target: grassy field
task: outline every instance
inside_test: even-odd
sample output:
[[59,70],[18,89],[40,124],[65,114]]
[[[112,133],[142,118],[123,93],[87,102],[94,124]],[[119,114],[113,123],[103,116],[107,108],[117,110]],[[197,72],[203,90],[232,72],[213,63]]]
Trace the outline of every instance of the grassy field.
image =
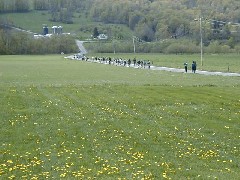
[[[49,15],[43,12],[42,13],[40,12],[34,11],[36,12],[28,13],[10,13],[2,14],[1,17],[3,19],[5,19],[12,23],[17,27],[22,28],[28,30],[30,30],[35,33],[41,33],[44,31],[42,30],[43,24],[49,24],[49,20],[47,20],[51,17]],[[35,20],[38,19],[38,21]],[[29,18],[30,17],[32,18]]]
[[30,30],[35,33],[39,33],[42,34],[43,32],[43,30],[42,29],[44,24],[48,25],[49,27],[49,33],[51,33],[51,27],[55,25],[55,26],[58,25],[64,26],[63,27],[64,32],[76,33],[79,29],[80,28],[82,23],[86,24],[89,23],[90,23],[88,19],[83,16],[80,16],[80,14],[76,14],[76,16],[77,17],[73,18],[74,23],[72,24],[65,24],[57,22],[53,22],[49,20],[51,18],[50,13],[49,15],[47,11],[30,11],[32,12],[24,13],[8,13],[1,15],[2,20],[3,19],[6,19],[11,22],[18,27],[25,29]]
[[52,33],[51,27],[54,26],[62,26],[63,28],[63,32],[68,33],[70,33],[77,36],[78,38],[83,39],[87,39],[91,38],[91,36],[95,27],[98,27],[99,32],[102,33],[106,33],[106,30],[111,30],[112,35],[117,34],[123,34],[125,35],[125,37],[127,33],[130,39],[132,38],[131,31],[128,27],[123,25],[105,24],[98,22],[94,22],[90,19],[86,17],[84,13],[75,13],[73,19],[72,18],[73,22],[72,24],[67,24],[60,22],[53,22],[48,19],[51,19],[51,15],[46,11],[31,11],[27,13],[6,13],[1,15],[0,20],[2,19],[4,20],[8,20],[8,22],[12,22],[16,27],[20,27],[20,28],[32,31],[32,32],[42,34],[43,32],[43,25],[48,25],[49,29],[49,33]]
[[238,179],[240,175],[240,121],[240,84],[239,77],[208,76],[195,74],[175,73],[112,66],[64,59],[61,55],[50,55],[46,56],[0,56],[0,141],[0,179],[97,179]]

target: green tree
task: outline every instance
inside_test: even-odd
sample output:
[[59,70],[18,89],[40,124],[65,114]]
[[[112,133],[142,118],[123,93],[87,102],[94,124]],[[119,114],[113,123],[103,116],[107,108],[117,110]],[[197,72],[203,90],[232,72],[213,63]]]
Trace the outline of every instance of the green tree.
[[16,0],[15,3],[15,10],[18,12],[25,12],[30,10],[30,7],[29,0]]
[[6,45],[6,40],[4,36],[5,36],[5,33],[3,29],[0,29],[0,53],[1,55],[6,54],[7,54]]
[[72,11],[71,11],[67,8],[62,8],[60,11],[60,15],[59,19],[60,17],[59,21],[64,23],[71,24],[73,23],[72,16]]
[[131,13],[129,17],[129,24],[128,25],[131,30],[134,30],[136,26],[139,22],[141,20],[144,18],[144,15],[141,14],[137,12],[133,12],[135,13]]
[[137,35],[139,37],[143,40],[148,42],[154,40],[154,32],[146,23],[142,24],[139,23],[135,29],[135,32]]
[[49,6],[48,0],[33,0],[33,5],[35,10],[48,10]]
[[97,38],[98,34],[99,36],[98,28],[96,26],[93,30],[93,38]]

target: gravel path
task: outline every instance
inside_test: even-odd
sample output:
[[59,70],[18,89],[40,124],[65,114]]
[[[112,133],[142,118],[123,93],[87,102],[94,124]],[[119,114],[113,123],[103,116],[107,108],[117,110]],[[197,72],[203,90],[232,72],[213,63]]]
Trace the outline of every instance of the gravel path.
[[[235,73],[219,72],[214,72],[204,71],[198,70],[197,69],[196,74],[208,75],[212,75],[227,76],[239,76],[240,78],[240,73]],[[166,67],[161,67],[151,66],[151,69],[154,70],[162,70],[172,72],[176,72],[185,73],[185,70],[183,69],[172,68]],[[187,73],[191,73],[193,72],[189,72]]]
[[87,54],[87,51],[83,45],[84,41],[76,40],[76,43],[78,47],[81,54]]
[[[197,70],[196,73],[196,74],[209,75],[227,76],[236,76],[240,77],[240,73],[235,73],[219,72],[213,72]],[[183,69],[172,68],[166,67],[151,66],[150,70],[159,70],[172,72],[181,73],[185,73],[185,70]],[[79,48],[80,53],[83,54],[87,54],[87,51],[83,45],[84,41],[76,40],[76,43]],[[72,57],[74,56],[68,56],[70,57],[65,57],[68,58],[72,59]],[[131,66],[129,67],[133,67],[135,68],[137,67]],[[187,73],[192,73],[191,71]],[[106,64],[108,64],[107,62]]]

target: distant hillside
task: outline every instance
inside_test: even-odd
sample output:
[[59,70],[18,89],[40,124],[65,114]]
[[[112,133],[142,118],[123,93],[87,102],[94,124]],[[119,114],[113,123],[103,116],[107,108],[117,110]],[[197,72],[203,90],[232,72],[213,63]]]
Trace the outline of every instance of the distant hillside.
[[[239,32],[239,27],[237,23],[240,23],[240,0],[157,0],[77,0],[70,0],[66,1],[60,0],[0,0],[0,12],[29,12],[32,10],[43,10],[49,15],[45,17],[52,22],[59,22],[67,24],[74,24],[77,22],[76,18],[85,18],[95,22],[101,22],[107,24],[123,24],[130,28],[139,37],[145,41],[153,41],[173,37],[178,38],[183,37],[198,38],[199,30],[199,24],[195,20],[196,18],[203,17],[203,24],[207,41],[218,39],[229,39],[231,35],[231,32]],[[78,17],[75,16],[78,12]],[[86,28],[83,26],[82,30]]]
[[216,41],[218,42],[214,44],[222,44],[226,45],[230,48],[234,48],[238,44],[240,44],[240,0],[66,0],[0,0],[0,21],[14,24],[15,26],[34,31],[32,32],[42,33],[42,27],[44,23],[50,27],[53,25],[62,25],[65,32],[70,32],[75,35],[80,39],[89,39],[94,34],[93,30],[97,28],[98,32],[107,34],[110,40],[130,40],[131,42],[132,37],[136,37],[136,41],[145,42],[158,42],[173,39],[178,40],[185,39],[193,41],[198,46],[200,42],[200,27],[201,25],[203,43],[206,47]]

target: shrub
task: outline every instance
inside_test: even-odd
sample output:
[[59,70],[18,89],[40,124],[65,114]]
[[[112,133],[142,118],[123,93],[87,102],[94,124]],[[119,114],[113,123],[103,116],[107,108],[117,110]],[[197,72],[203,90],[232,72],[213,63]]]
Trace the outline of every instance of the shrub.
[[173,53],[177,54],[186,53],[195,53],[199,52],[199,47],[197,47],[195,43],[191,41],[187,40],[180,40],[182,41],[177,41],[173,42],[167,47],[165,48],[164,52],[167,53]]

